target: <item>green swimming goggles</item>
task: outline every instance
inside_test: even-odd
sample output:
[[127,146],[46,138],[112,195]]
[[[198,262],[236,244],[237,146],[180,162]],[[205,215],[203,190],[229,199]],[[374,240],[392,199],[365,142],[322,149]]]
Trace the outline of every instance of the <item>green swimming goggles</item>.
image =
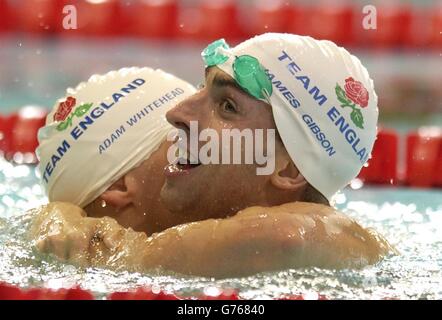
[[[242,55],[240,56],[236,56],[232,66],[234,73],[233,77],[240,87],[255,98],[268,102],[273,90],[272,84],[264,68],[255,57],[248,55]],[[229,58],[228,51],[230,48],[224,39],[219,39],[208,45],[201,55],[207,67],[215,66],[225,63]]]

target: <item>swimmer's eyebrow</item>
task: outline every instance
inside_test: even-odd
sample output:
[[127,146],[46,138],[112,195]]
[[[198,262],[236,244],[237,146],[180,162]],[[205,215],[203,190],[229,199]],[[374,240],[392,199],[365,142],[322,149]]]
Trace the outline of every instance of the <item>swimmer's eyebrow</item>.
[[222,76],[224,75],[217,74],[213,77],[211,85],[215,88],[218,89],[229,87],[237,89],[241,91],[243,91],[242,89],[233,79]]
[[211,77],[211,81],[210,84],[216,91],[216,89],[233,88],[238,90],[242,92],[245,92],[238,84],[234,79],[229,76],[228,76],[222,72],[216,70],[212,71],[212,73],[216,73],[212,76],[210,71],[211,71],[213,67],[208,67],[205,69],[205,73],[206,85],[207,85],[209,79],[209,82]]

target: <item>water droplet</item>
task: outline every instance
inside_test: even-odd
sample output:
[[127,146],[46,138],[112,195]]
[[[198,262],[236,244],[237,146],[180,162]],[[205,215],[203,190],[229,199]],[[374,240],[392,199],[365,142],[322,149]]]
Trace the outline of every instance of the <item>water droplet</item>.
[[157,294],[159,294],[161,291],[161,287],[157,285],[153,285],[151,288],[152,293]]
[[102,199],[101,203],[101,207],[105,208],[107,205],[106,201],[103,199]]
[[210,287],[205,287],[204,290],[203,289],[205,295],[210,296],[220,296],[218,295],[222,294],[222,290],[218,288],[213,286],[208,286]]
[[357,178],[356,178],[351,181],[350,186],[353,190],[356,190],[362,188],[364,184],[362,180]]

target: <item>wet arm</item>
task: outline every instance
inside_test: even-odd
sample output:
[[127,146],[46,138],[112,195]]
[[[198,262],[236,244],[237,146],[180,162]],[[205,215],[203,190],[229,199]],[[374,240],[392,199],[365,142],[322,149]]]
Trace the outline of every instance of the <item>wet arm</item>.
[[272,208],[254,207],[246,209],[231,218],[215,220],[208,220],[177,226],[149,237],[144,233],[124,228],[111,218],[86,218],[82,212],[71,213],[73,208],[47,208],[34,222],[32,235],[36,246],[40,251],[53,253],[63,260],[86,266],[99,266],[137,271],[143,271],[159,267],[163,269],[188,274],[217,277],[242,276],[264,271],[313,266],[329,268],[358,267],[377,262],[389,249],[388,243],[344,216],[330,211],[329,207],[316,207],[309,205],[303,207],[298,204],[288,204]]
[[388,250],[388,244],[384,244],[372,234],[344,216],[317,214],[295,214],[286,209],[253,207],[231,218],[216,220],[209,220],[183,225],[168,229],[149,238],[131,230],[122,229],[105,234],[102,238],[110,249],[108,239],[112,239],[118,247],[114,251],[121,254],[123,264],[138,271],[159,267],[184,274],[218,277],[241,276],[264,271],[313,266],[326,268],[361,267],[378,261]]

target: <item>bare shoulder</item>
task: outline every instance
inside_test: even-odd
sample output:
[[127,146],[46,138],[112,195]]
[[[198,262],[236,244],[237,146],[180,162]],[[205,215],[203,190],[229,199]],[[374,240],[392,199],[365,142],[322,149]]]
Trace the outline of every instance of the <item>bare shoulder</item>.
[[83,217],[86,216],[86,212],[81,208],[71,203],[65,202],[58,201],[54,202],[50,202],[44,205],[28,210],[27,213],[34,216],[43,215],[41,216],[46,216],[50,214],[65,214],[78,215]]
[[[361,267],[368,264],[376,263],[389,253],[397,253],[384,237],[372,229],[365,228],[356,221],[333,207],[320,204],[301,202],[294,202],[272,207],[263,207],[257,206],[244,209],[236,215],[237,219],[258,219],[258,217],[267,217],[271,224],[271,229],[266,235],[277,240],[286,238],[295,239],[292,243],[297,246],[301,245],[312,253],[315,252],[315,265],[327,267]],[[261,219],[262,223],[266,221]]]
[[303,202],[291,202],[275,206],[269,207],[257,206],[249,207],[238,212],[236,216],[245,216],[250,215],[270,213],[275,214],[281,213],[282,214],[306,214],[327,215],[339,213],[335,209],[329,206],[324,205],[320,204]]
[[68,219],[72,222],[72,219],[78,221],[86,216],[86,212],[81,208],[73,204],[65,202],[50,202],[50,203],[28,210],[27,213],[31,218],[32,222],[28,232],[29,237],[34,238],[43,234],[48,231],[50,226],[61,225]]

